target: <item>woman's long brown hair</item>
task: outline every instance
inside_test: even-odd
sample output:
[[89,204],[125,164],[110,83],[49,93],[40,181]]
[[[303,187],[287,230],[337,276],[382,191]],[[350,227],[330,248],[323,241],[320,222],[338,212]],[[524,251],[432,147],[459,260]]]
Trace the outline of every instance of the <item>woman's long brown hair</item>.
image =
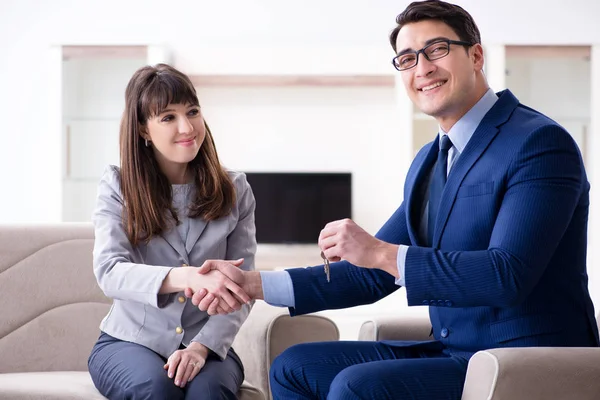
[[[187,76],[167,64],[159,64],[155,66],[145,66],[136,71],[128,84],[125,95],[125,107],[120,126],[120,156],[121,160],[120,181],[124,204],[122,217],[128,240],[135,246],[142,242],[148,242],[152,237],[172,228],[180,222],[172,204],[172,190],[170,182],[160,169],[151,147],[147,147],[141,133],[142,128],[146,126],[148,119],[159,114],[170,104],[186,104],[199,106],[195,88]],[[188,165],[192,172],[196,186],[196,193],[193,201],[189,208],[189,216],[193,218],[201,217],[209,221],[217,219],[230,213],[235,203],[235,190],[231,180],[219,161],[211,131],[205,121],[206,136],[198,154]]]

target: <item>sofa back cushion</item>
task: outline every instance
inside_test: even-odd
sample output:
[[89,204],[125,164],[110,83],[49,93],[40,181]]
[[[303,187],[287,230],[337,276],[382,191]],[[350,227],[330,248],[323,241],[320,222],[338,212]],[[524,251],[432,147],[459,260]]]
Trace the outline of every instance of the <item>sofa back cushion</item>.
[[87,371],[87,359],[93,345],[99,334],[99,323],[109,310],[110,302],[99,289],[92,268],[93,228],[90,224],[58,224],[60,225],[0,226],[0,355],[0,373],[68,370]]

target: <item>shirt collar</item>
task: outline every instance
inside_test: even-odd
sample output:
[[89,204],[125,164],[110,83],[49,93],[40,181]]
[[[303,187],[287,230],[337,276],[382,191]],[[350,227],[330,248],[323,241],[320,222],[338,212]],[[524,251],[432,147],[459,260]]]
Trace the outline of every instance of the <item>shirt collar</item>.
[[[454,124],[447,134],[449,137],[453,145],[459,153],[462,153],[468,142],[471,138],[481,121],[487,113],[494,105],[498,99],[498,97],[494,91],[490,88],[485,93],[479,101],[462,117]],[[440,140],[445,133],[440,126],[439,129]]]

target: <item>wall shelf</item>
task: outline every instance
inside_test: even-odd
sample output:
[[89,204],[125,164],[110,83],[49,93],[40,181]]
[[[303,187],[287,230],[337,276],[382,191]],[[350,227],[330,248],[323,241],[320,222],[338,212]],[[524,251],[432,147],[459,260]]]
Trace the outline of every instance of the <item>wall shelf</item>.
[[147,58],[147,46],[135,46],[119,45],[113,46],[91,45],[87,45],[83,46],[62,46],[62,52],[63,60],[99,58],[106,59],[128,59]]
[[393,88],[395,85],[395,79],[393,75],[243,75],[239,74],[221,75],[206,75],[198,74],[189,76],[194,86],[202,87],[213,86],[246,87],[276,87],[297,86],[318,87],[346,87],[350,86],[359,87],[382,87]]
[[591,55],[591,46],[564,46],[518,45],[508,45],[505,47],[506,57],[523,57],[531,59],[536,58],[576,58],[589,59]]

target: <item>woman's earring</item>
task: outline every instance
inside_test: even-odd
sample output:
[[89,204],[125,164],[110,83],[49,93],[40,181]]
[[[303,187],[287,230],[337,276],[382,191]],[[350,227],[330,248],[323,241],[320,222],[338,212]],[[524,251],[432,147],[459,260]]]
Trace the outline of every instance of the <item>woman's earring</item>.
[[148,139],[145,139],[145,146],[148,147],[149,147],[149,144]]

